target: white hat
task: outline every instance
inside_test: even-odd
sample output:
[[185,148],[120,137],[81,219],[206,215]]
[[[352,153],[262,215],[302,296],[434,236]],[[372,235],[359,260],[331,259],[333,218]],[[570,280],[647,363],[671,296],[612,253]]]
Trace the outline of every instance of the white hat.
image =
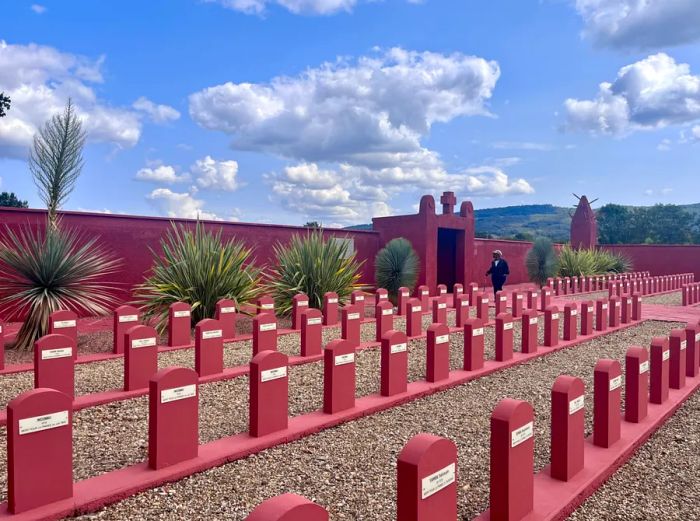
[[494,254],[498,254],[496,255],[502,256],[502,251],[497,249],[492,252]]

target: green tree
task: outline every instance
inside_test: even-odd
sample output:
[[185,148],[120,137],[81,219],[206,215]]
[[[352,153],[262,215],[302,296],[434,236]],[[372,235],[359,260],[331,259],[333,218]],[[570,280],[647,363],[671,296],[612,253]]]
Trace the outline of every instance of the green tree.
[[322,226],[319,222],[315,221],[308,221],[310,222],[306,222],[303,226],[307,228],[319,229],[323,227]]
[[14,193],[2,192],[0,195],[0,207],[28,208],[28,202],[26,201],[19,200]]
[[608,204],[601,207],[597,212],[598,240],[600,244],[612,244],[627,243],[631,242],[634,216],[632,211],[628,208],[624,206],[615,204]]
[[640,230],[647,230],[646,238],[650,239],[651,243],[660,244],[686,244],[692,242],[692,232],[693,216],[686,210],[678,205],[666,204],[667,205],[659,204],[645,209],[645,218],[643,222],[639,223]]
[[6,113],[10,108],[11,99],[2,92],[1,94],[0,92],[0,117],[5,117]]

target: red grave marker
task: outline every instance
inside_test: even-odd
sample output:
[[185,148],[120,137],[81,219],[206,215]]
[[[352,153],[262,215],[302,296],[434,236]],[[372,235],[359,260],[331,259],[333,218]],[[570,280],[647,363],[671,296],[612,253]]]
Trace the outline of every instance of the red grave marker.
[[73,399],[75,395],[74,388],[74,354],[76,347],[73,339],[61,334],[50,334],[42,337],[34,343],[34,388],[50,388],[61,392]]
[[271,313],[265,312],[254,316],[252,322],[252,355],[254,356],[263,351],[277,351],[277,321],[275,315]]
[[382,396],[391,396],[406,392],[407,388],[408,356],[408,351],[407,338],[404,332],[390,330],[384,336],[381,341],[381,375],[380,392]]
[[356,376],[355,357],[355,348],[346,340],[332,340],[324,349],[324,400],[323,411],[329,415],[355,407]]
[[[351,291],[350,302],[352,305],[356,305],[360,311],[364,311],[365,302],[366,296],[364,291],[358,290]],[[364,317],[364,312],[363,315]]]
[[625,420],[632,423],[638,423],[647,417],[648,403],[649,369],[649,356],[647,350],[641,347],[636,346],[632,346],[627,351],[625,359]]
[[433,300],[432,305],[432,319],[433,323],[447,324],[447,304],[445,296],[439,296]]
[[313,308],[308,308],[301,313],[301,331],[300,340],[301,356],[304,357],[320,355],[322,352],[322,314],[320,310]]
[[609,327],[617,327],[620,325],[621,313],[621,304],[620,297],[614,296],[610,298],[609,305],[609,316],[608,323]]
[[502,291],[498,291],[495,295],[495,314],[497,315],[503,312],[507,312],[507,297],[506,293]]
[[700,365],[700,326],[690,323],[688,323],[685,329],[687,346],[686,361],[686,377],[693,377],[697,376]]
[[479,285],[473,282],[469,284],[468,289],[468,293],[470,306],[475,306],[476,302],[476,296],[479,291]]
[[568,481],[584,468],[584,459],[585,390],[583,381],[579,378],[561,374],[555,381],[551,393],[551,462],[550,473],[552,478],[563,481]]
[[459,283],[455,283],[453,286],[452,303],[452,307],[456,307],[457,298],[462,295],[464,295],[464,289],[463,285]]
[[421,303],[418,299],[412,298],[406,304],[406,332],[408,337],[415,337],[421,335],[422,331],[422,311],[423,309]]
[[620,363],[616,360],[602,359],[596,363],[594,371],[594,414],[593,443],[598,446],[606,448],[611,446],[620,439],[621,414],[620,410],[621,400],[622,378]]
[[139,312],[137,308],[128,305],[124,305],[116,308],[113,313],[113,353],[118,354],[124,353],[124,335],[128,329],[139,323]]
[[595,327],[598,332],[607,330],[608,324],[608,314],[609,304],[607,300],[600,299],[596,301],[596,314]]
[[538,337],[538,311],[529,308],[528,310],[524,311],[521,321],[521,353],[534,353],[537,351]]
[[639,295],[633,295],[632,300],[632,320],[637,321],[642,320],[642,297]]
[[578,309],[576,303],[566,303],[564,309],[564,324],[563,339],[566,341],[572,341],[577,338],[578,328]]
[[128,330],[125,334],[124,377],[124,390],[129,391],[148,387],[150,379],[158,370],[157,333],[153,327],[142,325],[137,325]]
[[686,370],[687,344],[685,329],[675,329],[670,332],[669,337],[670,360],[669,361],[669,387],[672,389],[682,389],[686,383]]
[[301,313],[309,307],[309,297],[305,294],[301,293],[296,295],[292,298],[292,330],[299,330],[301,327]]
[[376,305],[375,316],[375,328],[376,334],[375,338],[377,342],[381,342],[384,335],[389,331],[393,329],[393,305],[387,301],[382,301]]
[[[375,292],[375,313],[377,312],[376,306],[382,303],[383,302],[389,302],[389,298],[387,289],[382,288],[378,288]],[[375,318],[377,319],[376,314],[375,314]]]
[[523,294],[514,290],[511,297],[511,313],[514,318],[520,318],[522,314],[523,306]]
[[478,319],[471,318],[466,321],[463,329],[464,333],[464,337],[463,366],[464,370],[471,371],[483,368],[484,364],[484,327],[482,322]]
[[191,306],[183,302],[177,302],[170,305],[168,316],[168,346],[172,347],[177,346],[182,346],[191,344]]
[[629,324],[632,320],[632,296],[628,295],[624,295],[621,299],[621,324]]
[[224,339],[232,339],[236,337],[237,308],[235,302],[230,299],[221,299],[216,303],[215,318],[219,323],[222,330]]
[[540,293],[540,303],[539,310],[543,312],[551,305],[552,294],[553,292],[550,287],[543,287]]
[[427,285],[422,285],[417,287],[416,293],[414,297],[420,299],[421,305],[425,310],[429,309],[429,289]]
[[477,317],[485,324],[488,322],[489,318],[489,312],[488,314],[489,306],[489,297],[483,293],[479,292],[476,296],[476,313]]
[[527,310],[536,310],[538,307],[538,301],[540,293],[536,290],[527,290]]
[[338,324],[338,295],[334,292],[328,292],[324,294],[323,305],[322,314],[323,312],[323,325],[331,326]]
[[665,402],[668,397],[669,389],[669,379],[670,351],[668,343],[668,339],[661,337],[656,337],[652,339],[650,350],[650,391],[649,402],[656,404],[661,404]]
[[591,301],[581,302],[581,312],[580,331],[581,335],[586,336],[593,334],[594,320],[594,316],[595,304]]
[[288,358],[285,354],[275,351],[262,351],[252,358],[250,366],[249,434],[253,437],[261,437],[274,432],[285,430],[288,426]]
[[509,360],[513,358],[514,332],[514,326],[513,317],[507,313],[502,313],[496,317],[495,332],[495,359],[500,362]]
[[223,347],[223,330],[219,321],[212,319],[202,319],[195,327],[195,371],[200,377],[209,375],[222,373],[224,368]]
[[341,309],[341,338],[350,342],[353,348],[359,347],[360,343],[360,332],[362,316],[361,310],[365,309],[361,304],[347,305]]
[[409,301],[410,297],[410,290],[406,287],[400,287],[398,291],[397,298],[397,303],[398,315],[402,316],[407,314],[407,305]]
[[447,326],[443,324],[433,324],[428,327],[427,333],[426,364],[426,381],[431,382],[435,382],[449,378],[450,356],[450,347],[449,330]]
[[463,327],[464,323],[469,317],[469,309],[470,309],[468,297],[469,296],[462,294],[455,296],[455,321],[456,327]]
[[[65,310],[59,310],[49,314],[49,334],[60,334],[69,337],[77,347],[78,336],[77,333],[77,315],[73,311]],[[77,348],[73,353],[73,360],[77,359]]]
[[558,306],[549,306],[544,313],[545,317],[544,324],[544,346],[551,347],[558,345],[559,339],[559,330],[560,314]]
[[274,315],[275,311],[274,299],[269,295],[261,295],[256,301],[256,314],[266,314],[266,313]]
[[245,521],[329,521],[329,515],[327,511],[320,506],[301,496],[294,494],[288,493],[267,500],[259,505],[246,517]]

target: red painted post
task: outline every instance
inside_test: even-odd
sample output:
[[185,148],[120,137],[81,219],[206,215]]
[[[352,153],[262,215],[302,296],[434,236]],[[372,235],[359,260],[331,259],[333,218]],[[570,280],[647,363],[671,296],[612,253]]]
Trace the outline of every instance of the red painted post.
[[529,308],[528,310],[524,311],[521,321],[521,353],[534,353],[537,351],[538,337],[538,311]]
[[341,310],[341,338],[346,340],[355,348],[359,347],[360,343],[360,334],[362,314],[361,311],[365,308],[361,302],[357,304],[344,306]]
[[581,322],[580,329],[581,335],[585,336],[593,334],[594,314],[594,310],[595,306],[593,301],[581,302]]
[[631,323],[632,319],[632,296],[626,295],[621,298],[621,323],[626,324]]
[[322,314],[320,310],[313,308],[308,308],[302,312],[301,318],[300,353],[302,357],[306,357],[320,355],[322,352]]
[[195,370],[200,377],[213,374],[218,374],[223,372],[224,365],[223,354],[223,330],[219,321],[211,319],[202,319],[195,327]]
[[503,313],[496,317],[495,330],[495,360],[501,362],[509,360],[513,358],[513,346],[514,342],[513,321],[513,316],[507,313]]
[[73,353],[76,349],[73,339],[61,334],[50,334],[42,337],[35,342],[34,347],[34,388],[50,388],[64,393],[72,399],[74,398],[74,364]]
[[407,305],[409,301],[410,297],[410,290],[405,287],[400,287],[398,291],[397,298],[397,312],[399,316],[403,316],[407,314],[408,310],[407,309]]
[[7,410],[7,474],[8,484],[7,495],[9,513],[18,514],[55,502],[70,498],[73,494],[72,461],[72,401],[70,397],[58,391],[51,389],[39,388],[21,394],[8,403]]
[[549,306],[544,313],[545,318],[544,331],[544,346],[551,347],[558,345],[559,337],[559,325],[560,317],[559,308],[556,306]]
[[400,453],[397,462],[397,521],[457,521],[457,449],[455,444],[448,439],[428,434],[419,434],[410,439]]
[[113,353],[120,354],[124,352],[124,336],[125,332],[139,322],[139,313],[138,309],[132,306],[124,305],[116,308],[113,313]]
[[495,296],[495,314],[497,315],[504,312],[507,312],[507,298],[506,293],[502,291],[498,291]]
[[564,309],[564,324],[563,339],[566,341],[572,341],[577,339],[578,327],[578,311],[576,303],[566,303]]
[[428,286],[422,285],[417,287],[415,298],[419,299],[421,303],[421,307],[426,310],[429,309],[429,290]]
[[520,318],[522,314],[523,304],[523,295],[519,292],[515,291],[512,293],[511,308],[511,313],[513,318]]
[[407,338],[404,332],[391,330],[384,335],[381,341],[381,367],[380,392],[382,396],[391,396],[406,392],[407,389],[408,361]]
[[444,295],[438,297],[433,300],[432,305],[432,323],[438,323],[447,325],[447,305],[446,298]]
[[579,280],[577,277],[573,277],[571,280],[571,293],[578,293],[579,291]]
[[669,387],[672,389],[681,389],[685,386],[686,380],[686,367],[687,345],[685,329],[673,329],[669,335],[669,348],[670,352],[669,369]]
[[355,306],[357,310],[360,314],[362,319],[364,317],[365,305],[365,295],[364,291],[359,290],[355,290],[351,292],[350,303]]
[[149,381],[149,403],[148,464],[151,469],[160,469],[197,457],[199,441],[198,418],[198,377],[196,372],[188,368],[170,367],[157,372]]
[[535,290],[527,290],[527,309],[532,310],[536,310],[538,307],[538,301],[540,293]]
[[689,297],[689,287],[688,285],[684,285],[681,290],[682,304],[682,306],[688,306],[690,302]]
[[150,379],[158,370],[157,335],[155,329],[149,326],[137,325],[128,330],[125,334],[124,379],[124,390],[129,391],[148,387]]
[[609,301],[609,314],[608,323],[609,327],[617,327],[620,325],[621,313],[621,306],[620,297],[616,296],[612,296]]
[[594,445],[606,448],[618,441],[620,437],[621,415],[620,411],[622,378],[620,363],[616,360],[601,359],[596,364],[594,371],[594,412],[593,441]]
[[448,378],[450,365],[450,343],[448,327],[442,324],[433,324],[428,327],[427,333],[426,366],[426,381],[431,382],[436,382]]
[[256,314],[263,314],[268,313],[274,315],[275,311],[274,299],[269,295],[263,295],[258,297],[256,301]]
[[277,351],[277,322],[274,313],[263,312],[254,316],[252,320],[252,357],[263,351]]
[[524,401],[507,398],[500,401],[492,413],[490,424],[491,431],[490,452],[490,520],[517,521],[523,519],[533,511],[534,480],[533,474],[534,456],[534,423],[533,410],[530,404]]
[[375,328],[376,334],[375,338],[377,342],[381,342],[384,334],[393,329],[393,305],[388,301],[383,301],[376,305],[375,316]]
[[245,521],[329,521],[329,515],[327,511],[320,506],[301,496],[295,494],[287,493],[267,500],[256,507],[245,519]]
[[323,411],[327,414],[332,414],[355,407],[356,376],[355,359],[355,348],[346,340],[332,340],[324,349],[324,400]]
[[447,286],[443,284],[439,284],[437,287],[437,296],[445,299],[445,302],[447,302]]
[[406,320],[406,332],[409,337],[415,337],[421,335],[422,331],[422,309],[421,302],[417,299],[413,298],[408,300],[406,304],[407,313]]
[[220,326],[222,330],[223,338],[229,340],[236,337],[237,310],[235,302],[230,299],[221,299],[216,303],[215,319],[219,321]]
[[686,377],[693,377],[697,376],[700,364],[700,326],[690,323],[688,323],[685,329],[687,346],[686,363]]
[[455,315],[456,327],[463,327],[465,322],[469,317],[469,301],[467,295],[461,294],[456,297],[455,302]]
[[469,284],[468,289],[469,300],[470,306],[475,306],[476,300],[476,296],[479,291],[479,289],[478,284],[472,282],[472,283]]
[[332,326],[338,324],[338,295],[334,292],[328,292],[324,294],[323,307],[322,311],[323,315],[323,325]]
[[[78,337],[77,332],[77,315],[73,311],[65,310],[59,310],[49,314],[49,334],[61,334],[73,340],[75,346],[77,346]],[[77,359],[77,349],[74,351],[72,356],[74,360]]]
[[625,420],[632,423],[637,423],[643,420],[647,416],[648,402],[649,370],[649,356],[647,350],[641,347],[635,346],[631,346],[627,351],[625,359]]
[[456,307],[457,298],[460,296],[464,295],[464,289],[463,285],[459,283],[455,283],[453,286],[452,301],[452,307]]
[[564,286],[563,284],[564,293],[565,295],[571,293],[571,281],[570,277],[564,277]]
[[600,332],[607,330],[608,312],[609,305],[608,301],[602,299],[596,300],[596,330]]
[[[376,306],[383,302],[389,302],[389,298],[387,289],[382,288],[378,288],[375,292],[375,318],[377,318],[376,315],[377,310]],[[393,310],[393,305],[392,308]]]
[[555,295],[560,296],[564,294],[563,282],[561,278],[557,277],[555,280]]
[[276,432],[287,429],[288,425],[288,358],[285,354],[274,351],[263,351],[254,356],[250,363],[249,434],[253,437],[261,437]]
[[584,382],[579,378],[562,374],[554,382],[551,393],[551,460],[550,473],[552,478],[563,481],[568,481],[584,468],[584,439],[585,405]]
[[488,314],[489,306],[489,297],[483,293],[479,292],[476,296],[476,310],[477,318],[481,319],[483,324],[487,323],[489,319],[489,312]]
[[296,295],[292,298],[292,330],[299,330],[301,327],[301,313],[309,307],[309,297],[305,294],[301,293]]
[[484,365],[484,328],[481,320],[469,318],[466,322],[464,328],[463,369],[469,371],[482,369]]
[[650,351],[650,393],[649,402],[656,404],[661,404],[665,402],[668,397],[669,389],[669,372],[670,352],[668,344],[668,339],[661,337],[656,337],[652,339]]
[[168,317],[168,346],[182,346],[191,344],[191,308],[189,304],[182,302],[177,302],[170,305]]
[[640,321],[642,318],[642,297],[639,295],[633,295],[632,300],[632,320],[636,321]]
[[551,301],[553,290],[548,287],[543,287],[540,293],[540,303],[539,310],[543,312],[551,305]]

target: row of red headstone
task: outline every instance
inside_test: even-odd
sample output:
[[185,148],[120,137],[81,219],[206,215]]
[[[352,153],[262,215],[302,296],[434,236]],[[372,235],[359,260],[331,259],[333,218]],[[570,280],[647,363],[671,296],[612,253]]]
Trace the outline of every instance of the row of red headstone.
[[[498,403],[491,416],[490,467],[490,500],[489,519],[496,521],[520,521],[532,513],[534,505],[534,411],[529,402],[507,398]],[[450,440],[428,434],[419,434],[409,441],[399,455],[397,465],[397,521],[456,521],[458,485],[457,464],[457,446]],[[669,338],[653,338],[650,351],[641,347],[629,347],[625,359],[625,403],[624,422],[640,423],[647,417],[648,403],[662,404],[667,400],[669,388],[683,389],[686,377],[697,377],[700,365],[700,325],[690,324],[684,329],[673,330]],[[558,481],[568,482],[584,469],[585,403],[584,381],[580,378],[564,375],[557,377],[551,391],[551,438],[549,476]],[[598,360],[594,370],[593,425],[593,445],[608,449],[620,440],[622,417],[621,408],[622,368],[618,360]],[[325,509],[300,496],[286,494],[266,501],[251,512],[246,521],[328,521],[329,515]]]
[[692,283],[684,284],[681,289],[682,293],[682,306],[688,306],[700,303],[700,283]]

